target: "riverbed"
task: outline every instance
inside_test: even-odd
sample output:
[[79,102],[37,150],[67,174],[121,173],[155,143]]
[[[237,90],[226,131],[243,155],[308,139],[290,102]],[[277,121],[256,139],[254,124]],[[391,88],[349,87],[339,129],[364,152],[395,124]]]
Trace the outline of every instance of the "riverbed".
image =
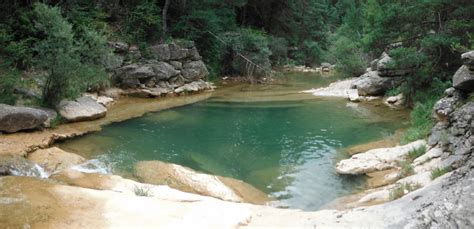
[[105,126],[101,131],[63,142],[58,145],[68,151],[76,153],[91,159],[88,169],[131,176],[135,162],[145,160],[159,160],[183,165],[202,172],[236,178],[251,184],[266,193],[274,200],[271,204],[279,207],[315,210],[338,197],[346,195],[363,188],[363,179],[336,175],[333,164],[346,156],[340,149],[349,146],[384,138],[394,134],[396,130],[404,127],[407,114],[403,111],[394,111],[380,104],[363,104],[351,103],[341,98],[319,98],[300,91],[326,86],[335,80],[332,76],[313,74],[291,73],[278,77],[278,83],[270,85],[221,85],[209,99],[194,104],[163,111],[149,113],[141,117]]

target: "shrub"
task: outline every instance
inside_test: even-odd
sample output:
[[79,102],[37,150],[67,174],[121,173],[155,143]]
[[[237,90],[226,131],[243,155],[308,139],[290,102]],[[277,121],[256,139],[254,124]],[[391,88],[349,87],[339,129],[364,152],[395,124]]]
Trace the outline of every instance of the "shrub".
[[431,179],[433,180],[451,171],[452,170],[451,167],[445,167],[443,168],[435,168],[435,169],[431,171]]
[[336,69],[341,73],[347,76],[347,77],[358,76],[364,73],[366,68],[367,64],[363,58],[363,52],[360,45],[356,42],[344,36],[340,36],[334,35],[332,39],[336,39],[331,45],[328,52],[330,56],[329,55],[328,59],[336,64]]
[[[223,34],[223,38],[228,47],[221,55],[222,69],[231,70],[227,73],[243,75],[253,75],[260,76],[265,74],[265,71],[269,71],[271,67],[270,59],[271,52],[269,48],[268,37],[264,32],[258,30],[248,29],[241,29],[237,32],[231,32]],[[238,52],[265,70],[254,68],[253,74],[246,61],[244,61],[242,57],[236,55]]]
[[43,100],[46,104],[54,106],[63,98],[75,97],[85,90],[90,89],[105,82],[107,79],[104,67],[95,62],[102,56],[105,49],[100,47],[105,46],[105,39],[96,33],[91,31],[84,34],[84,38],[79,42],[75,42],[74,35],[71,24],[66,21],[61,15],[59,8],[51,7],[41,3],[37,3],[34,8],[36,18],[35,25],[37,32],[43,34],[42,39],[37,42],[35,46],[35,50],[38,54],[37,65],[45,71],[47,75],[45,83],[43,87]]
[[286,62],[288,53],[288,43],[286,39],[281,37],[279,37],[269,36],[269,48],[272,54],[271,54],[270,58],[273,63],[279,65],[281,65]]
[[422,155],[426,153],[426,146],[422,146],[420,147],[409,151],[408,156],[407,156],[410,161],[412,161]]
[[135,7],[130,14],[129,14],[124,27],[124,37],[128,38],[129,42],[139,43],[143,41],[154,41],[158,39],[161,34],[161,23],[160,8],[156,5],[155,1],[149,0],[143,0],[137,5]]
[[3,68],[0,72],[0,103],[8,104],[13,106],[18,98],[14,93],[14,90],[17,85],[19,85],[20,81],[20,76],[19,72],[16,71],[11,69],[7,69],[3,70]]
[[433,107],[436,101],[436,99],[431,98],[423,103],[419,102],[415,105],[410,115],[410,126],[401,137],[401,144],[406,144],[410,142],[415,140],[424,138],[430,133],[433,123],[431,116]]

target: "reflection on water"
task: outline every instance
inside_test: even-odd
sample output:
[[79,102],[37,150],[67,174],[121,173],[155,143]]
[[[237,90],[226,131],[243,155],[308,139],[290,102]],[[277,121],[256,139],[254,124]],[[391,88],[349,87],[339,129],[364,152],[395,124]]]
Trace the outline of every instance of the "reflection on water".
[[391,112],[384,107],[359,104],[348,106],[346,100],[329,98],[319,99],[307,94],[298,93],[299,91],[329,84],[332,79],[324,78],[314,75],[291,75],[292,82],[283,80],[280,85],[238,85],[220,89],[209,100],[180,108],[148,114],[143,117],[107,126],[102,131],[68,141],[60,147],[111,163],[114,169],[122,172],[131,170],[135,161],[146,160],[160,160],[184,165],[204,172],[237,178],[245,181],[264,191],[276,200],[274,204],[278,206],[314,210],[337,197],[350,193],[360,182],[356,179],[338,176],[334,170],[335,159],[340,157],[336,149],[390,135],[404,124],[398,120],[404,119],[404,112]]

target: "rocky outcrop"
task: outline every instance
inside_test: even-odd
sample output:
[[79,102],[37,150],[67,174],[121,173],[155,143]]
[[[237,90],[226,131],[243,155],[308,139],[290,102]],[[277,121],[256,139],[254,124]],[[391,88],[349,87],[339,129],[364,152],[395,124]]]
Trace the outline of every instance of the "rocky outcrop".
[[467,66],[463,65],[456,72],[453,78],[453,87],[457,89],[469,92],[474,91],[474,72],[470,70],[469,70]]
[[0,131],[10,133],[17,132],[22,130],[26,130],[35,129],[41,127],[48,119],[48,115],[45,111],[38,109],[23,107],[19,107],[2,104],[0,104]]
[[403,76],[407,75],[410,71],[410,69],[405,69],[395,68],[392,64],[393,59],[385,52],[378,58],[374,60],[370,63],[370,67],[367,69],[365,74],[361,75],[351,86],[352,89],[357,89],[360,96],[375,96],[384,95],[386,91],[397,86],[401,84],[403,80]]
[[65,100],[61,101],[57,108],[60,114],[63,118],[69,122],[85,121],[98,119],[104,117],[106,114],[107,110],[104,106],[100,104],[90,96],[82,96],[73,101]]
[[397,86],[402,82],[402,78],[398,77],[380,77],[377,71],[370,71],[361,76],[351,84],[351,89],[357,89],[358,94],[362,96],[375,96],[382,95],[388,90]]
[[76,154],[70,153],[62,150],[56,147],[51,147],[53,148],[43,149],[37,150],[27,155],[29,160],[41,166],[48,174],[52,174],[68,168],[82,163],[86,161],[84,158]]
[[438,121],[445,122],[454,111],[463,104],[463,101],[464,93],[454,88],[448,88],[444,93],[445,95],[446,96],[436,102],[433,109],[433,117],[437,119]]
[[[141,59],[117,68],[114,72],[114,77],[120,87],[127,89],[131,89],[128,94],[141,96],[146,95],[151,97],[155,97],[175,92],[175,90],[186,85],[197,81],[201,81],[209,74],[206,67],[193,42],[183,41],[176,41],[175,43],[167,44],[161,44],[152,46],[148,49],[153,59]],[[199,90],[208,90],[212,87],[199,87]],[[141,89],[148,90],[142,92]]]
[[463,65],[467,66],[470,69],[468,70],[474,71],[474,50],[461,54],[461,59],[463,63]]
[[183,191],[202,195],[209,196],[228,201],[237,202],[246,202],[260,204],[264,203],[268,200],[265,194],[252,186],[241,181],[230,178],[199,173],[189,168],[174,164],[170,164],[158,161],[144,161],[136,164],[135,169],[135,175],[141,182],[159,185],[167,185],[173,188]]

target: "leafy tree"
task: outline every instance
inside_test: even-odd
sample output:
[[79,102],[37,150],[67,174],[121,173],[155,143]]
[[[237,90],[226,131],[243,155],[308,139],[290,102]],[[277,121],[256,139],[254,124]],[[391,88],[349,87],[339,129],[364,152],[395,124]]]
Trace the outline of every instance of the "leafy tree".
[[39,3],[34,5],[35,21],[35,26],[41,37],[35,46],[35,50],[38,56],[37,61],[37,65],[46,71],[46,81],[43,87],[43,99],[46,104],[51,105],[55,105],[63,98],[76,96],[83,91],[106,79],[106,75],[103,67],[92,63],[101,53],[89,53],[104,44],[97,34],[90,32],[83,36],[87,38],[79,43],[75,42],[72,26],[61,14],[60,9],[56,7],[50,7],[44,4]]

